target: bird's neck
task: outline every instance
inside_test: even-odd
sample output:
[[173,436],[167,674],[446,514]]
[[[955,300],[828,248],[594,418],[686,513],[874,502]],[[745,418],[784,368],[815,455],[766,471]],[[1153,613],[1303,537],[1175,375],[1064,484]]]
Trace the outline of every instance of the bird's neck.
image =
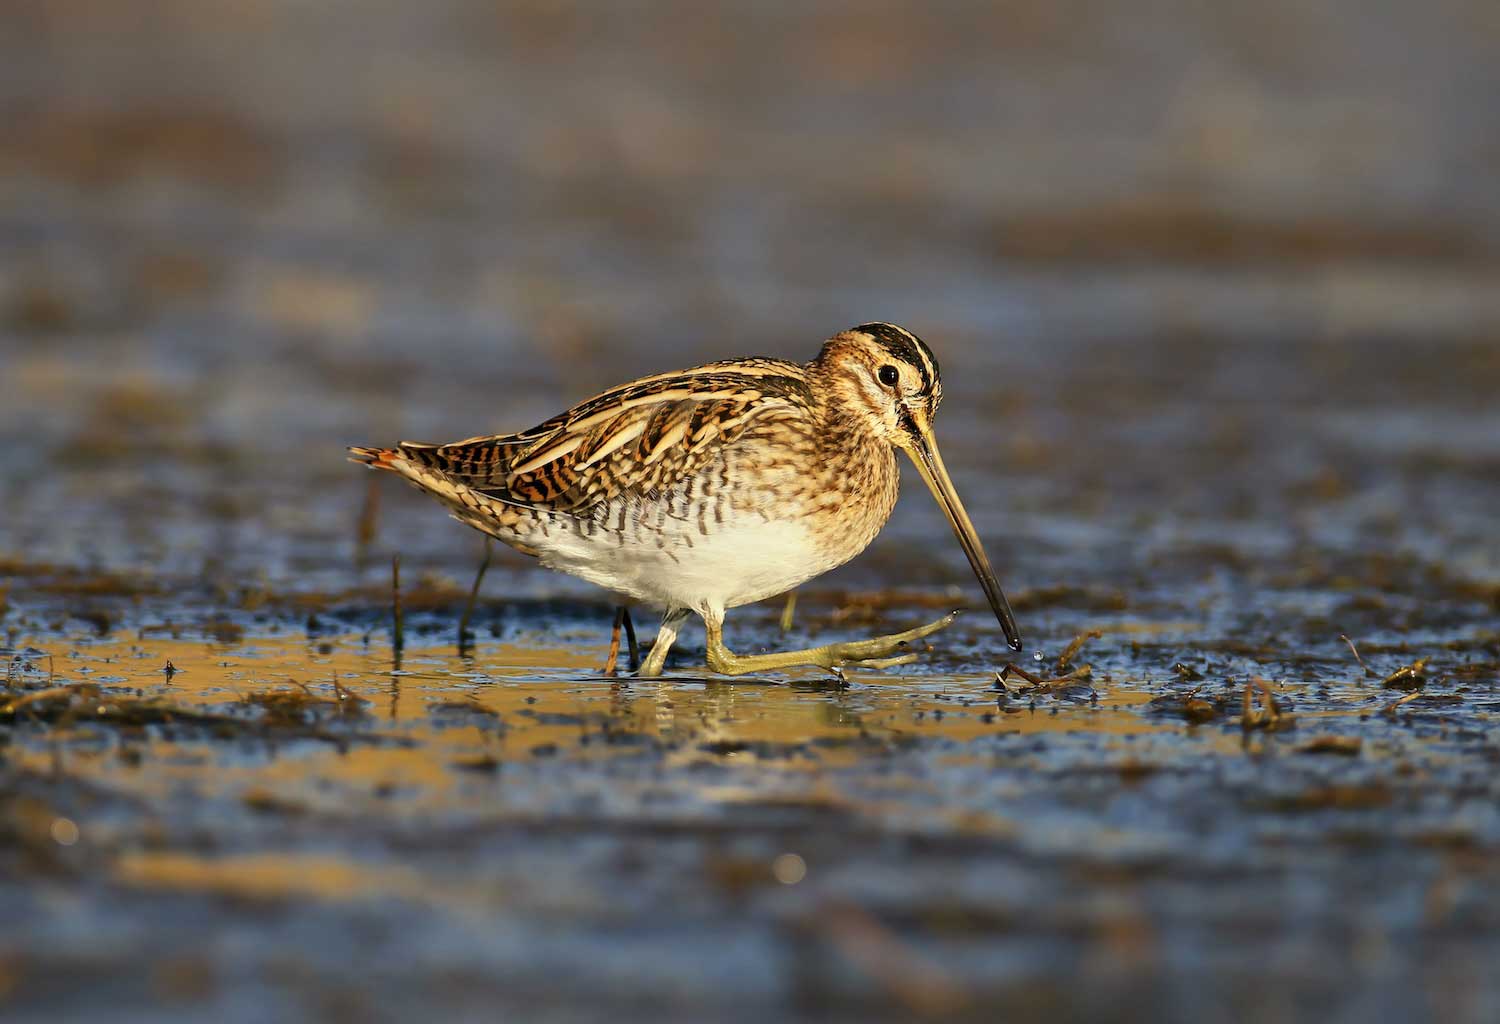
[[899,481],[899,472],[894,448],[873,431],[865,411],[839,392],[839,387],[849,385],[836,379],[831,381],[815,381],[812,391],[819,398],[814,418],[818,424],[819,444],[827,455],[818,471],[826,488],[867,513],[872,527],[869,536],[883,524],[895,502]]

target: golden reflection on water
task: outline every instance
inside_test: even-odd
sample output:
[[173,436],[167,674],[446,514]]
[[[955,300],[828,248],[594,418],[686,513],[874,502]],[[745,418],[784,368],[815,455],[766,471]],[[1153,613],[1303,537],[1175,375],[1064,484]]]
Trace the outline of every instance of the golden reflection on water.
[[[261,777],[307,774],[315,761],[319,770],[372,780],[433,784],[444,779],[448,755],[486,752],[502,762],[565,753],[572,758],[605,756],[609,746],[586,740],[606,722],[612,730],[668,741],[732,744],[793,744],[819,739],[912,734],[960,740],[1001,732],[1040,733],[1084,730],[1118,736],[1177,730],[1141,717],[1137,710],[1153,695],[1119,686],[1104,687],[1098,706],[1046,702],[1039,708],[1000,710],[986,676],[903,676],[852,672],[850,689],[834,691],[816,671],[787,681],[710,679],[681,672],[662,680],[609,679],[598,674],[602,651],[495,644],[478,646],[469,658],[445,648],[413,649],[394,670],[387,649],[352,637],[313,640],[262,638],[235,645],[180,639],[78,642],[66,651],[52,644],[57,681],[97,683],[110,692],[136,694],[191,709],[230,709],[253,720],[252,697],[283,693],[316,698],[307,720],[347,726],[356,733],[405,742],[324,749],[253,769]],[[347,711],[336,707],[335,682],[355,697]]]
[[376,890],[391,895],[421,892],[426,898],[430,893],[420,874],[399,869],[380,870],[333,856],[306,856],[259,853],[208,858],[188,853],[157,851],[132,851],[120,857],[113,868],[116,880],[138,886],[202,890],[246,898],[274,899],[289,898],[350,899]]
[[[852,675],[844,692],[818,688],[824,677],[812,672],[789,685],[760,680],[726,682],[681,675],[647,683],[599,676],[603,649],[482,644],[466,659],[446,648],[411,649],[396,671],[386,647],[348,638],[259,638],[238,644],[158,638],[50,644],[58,683],[95,682],[110,696],[133,696],[263,724],[224,736],[211,728],[114,725],[97,721],[18,724],[11,760],[37,771],[59,771],[164,808],[185,796],[201,804],[227,800],[234,812],[419,820],[425,815],[498,818],[547,815],[584,789],[622,796],[662,785],[661,772],[708,760],[731,768],[707,780],[679,771],[670,784],[689,788],[698,803],[723,805],[766,799],[766,779],[795,778],[797,798],[848,807],[852,798],[823,771],[852,766],[902,738],[955,740],[943,760],[988,756],[963,744],[983,735],[1089,732],[1113,739],[1182,729],[1139,714],[1149,694],[1117,686],[1103,687],[1099,705],[1052,704],[1004,711],[985,677]],[[253,896],[318,894],[322,898],[407,891],[418,883],[347,861],[245,851],[228,860],[179,851],[129,850],[115,862],[115,875],[133,886],[171,885]],[[923,782],[896,774],[859,799],[861,812],[897,816]],[[266,712],[248,698],[283,692],[317,699],[286,726],[263,722]],[[645,752],[661,769],[638,777],[583,777],[580,769]],[[994,814],[950,823],[965,830],[998,832],[1013,826]],[[1233,737],[1215,734],[1204,749],[1233,751]],[[98,838],[87,821],[78,823],[84,841]],[[358,699],[337,701],[334,681]]]

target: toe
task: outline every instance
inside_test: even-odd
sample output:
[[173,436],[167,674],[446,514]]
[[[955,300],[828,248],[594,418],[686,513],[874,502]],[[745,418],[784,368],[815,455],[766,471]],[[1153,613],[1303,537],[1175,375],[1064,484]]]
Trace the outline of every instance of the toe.
[[955,610],[929,623],[894,635],[904,640],[916,639],[928,636],[943,629],[952,624],[960,612]]
[[870,659],[859,662],[857,667],[872,669],[883,669],[913,663],[919,660],[919,656],[915,654],[907,654],[894,657]]

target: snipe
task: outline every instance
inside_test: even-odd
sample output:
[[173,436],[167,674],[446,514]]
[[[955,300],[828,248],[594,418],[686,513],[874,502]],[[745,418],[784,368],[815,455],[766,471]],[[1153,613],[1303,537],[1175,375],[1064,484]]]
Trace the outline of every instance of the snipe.
[[759,358],[729,360],[647,377],[621,385],[525,431],[439,445],[404,442],[393,448],[350,448],[354,460],[400,474],[448,505],[454,517],[555,568],[634,599],[665,607],[665,618],[640,675],[659,675],[680,627],[691,612],[706,624],[708,665],[715,672],[741,674],[801,665],[886,667],[915,660],[907,645],[948,625],[956,612],[906,632],[779,653],[737,656],[723,644],[725,610],[782,593],[854,558],[885,525],[898,495],[897,448],[908,453],[956,533],[1012,649],[1022,649],[1014,618],[939,454],[931,424],[943,394],[937,363],[926,343],[892,323],[868,323],[833,336],[810,364]]

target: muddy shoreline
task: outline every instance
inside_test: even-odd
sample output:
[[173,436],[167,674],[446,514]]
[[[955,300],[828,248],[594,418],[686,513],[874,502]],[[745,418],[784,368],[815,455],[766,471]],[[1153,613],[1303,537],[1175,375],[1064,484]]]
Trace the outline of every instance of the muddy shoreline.
[[[0,38],[0,660],[0,1016],[8,1020],[597,1020],[995,1020],[1500,1020],[1500,286],[1494,0],[1369,7],[1354,1],[1129,6],[787,3],[143,2],[16,11]],[[648,373],[745,354],[809,360],[832,332],[874,319],[899,322],[927,340],[942,367],[941,448],[1033,650],[1012,660],[949,530],[912,473],[889,526],[860,558],[804,588],[788,633],[775,600],[730,615],[726,642],[747,653],[894,631],[964,608],[916,665],[725,682],[705,675],[702,631],[690,624],[659,682],[603,677],[612,598],[499,547],[459,637],[484,544],[422,496],[346,463],[345,447],[525,429],[605,387]],[[404,647],[395,652],[390,567],[400,555]]]

